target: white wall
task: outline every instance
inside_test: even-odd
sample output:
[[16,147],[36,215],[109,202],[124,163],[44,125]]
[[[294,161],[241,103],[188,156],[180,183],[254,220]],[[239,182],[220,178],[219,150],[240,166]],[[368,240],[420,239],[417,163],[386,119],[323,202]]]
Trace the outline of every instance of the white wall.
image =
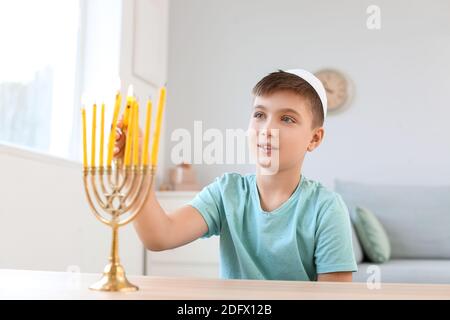
[[[418,184],[450,184],[450,105],[450,2],[446,0],[426,1],[371,1],[349,0],[345,1],[251,0],[242,1],[234,0],[172,0],[170,6],[168,82],[170,90],[167,108],[166,165],[170,167],[170,149],[175,143],[169,143],[170,133],[177,128],[193,130],[194,120],[203,120],[203,128],[247,128],[251,107],[250,91],[255,83],[266,74],[280,68],[302,67],[314,71],[324,67],[332,67],[344,71],[355,83],[356,94],[347,112],[327,118],[325,140],[322,146],[307,157],[304,168],[305,175],[332,187],[335,178],[374,182]],[[204,165],[195,167],[203,186],[225,171],[254,172],[251,165]],[[366,29],[366,7],[375,3],[381,7],[381,31]]]

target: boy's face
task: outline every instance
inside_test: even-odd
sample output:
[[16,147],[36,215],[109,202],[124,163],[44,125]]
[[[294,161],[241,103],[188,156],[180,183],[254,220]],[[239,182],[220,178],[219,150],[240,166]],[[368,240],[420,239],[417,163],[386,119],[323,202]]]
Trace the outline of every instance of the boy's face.
[[323,127],[317,128],[312,127],[313,119],[313,115],[308,101],[292,91],[278,91],[268,95],[255,97],[252,114],[250,119],[248,136],[251,154],[256,158],[256,164],[268,174],[274,174],[281,170],[292,168],[300,165],[301,167],[306,152],[314,150],[320,143],[323,137],[324,132]]

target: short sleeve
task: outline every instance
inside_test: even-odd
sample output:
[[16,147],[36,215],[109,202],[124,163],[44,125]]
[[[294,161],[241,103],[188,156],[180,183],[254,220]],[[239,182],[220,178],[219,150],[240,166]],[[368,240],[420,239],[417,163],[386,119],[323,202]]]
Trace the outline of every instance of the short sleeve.
[[203,188],[188,204],[198,210],[207,224],[209,230],[201,238],[208,238],[214,235],[219,235],[221,228],[221,218],[223,215],[223,203],[220,189],[221,179],[216,177],[215,181]]
[[315,246],[315,250],[314,254],[316,269],[316,273],[345,272],[353,272],[357,271],[357,266],[353,250],[351,224],[350,217],[346,206],[340,195],[334,194],[333,198],[323,205],[319,214],[316,227]]

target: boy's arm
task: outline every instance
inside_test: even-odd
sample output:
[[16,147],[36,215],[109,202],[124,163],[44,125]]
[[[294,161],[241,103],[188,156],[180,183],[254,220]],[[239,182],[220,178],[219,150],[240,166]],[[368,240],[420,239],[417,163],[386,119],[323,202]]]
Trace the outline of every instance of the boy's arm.
[[186,205],[169,214],[166,213],[157,201],[153,187],[142,209],[133,222],[136,230],[141,240],[146,248],[153,251],[160,251],[175,248],[196,240],[208,231],[208,227],[205,221],[199,212],[191,206]]
[[317,281],[339,282],[352,282],[352,272],[335,272],[331,273],[328,273],[318,274],[318,278]]
[[316,230],[315,249],[314,255],[317,273],[317,281],[352,281],[352,272],[358,271],[357,264],[355,260],[352,243],[352,233],[350,217],[346,206],[341,197],[337,194],[333,194],[333,197],[327,197],[323,200],[321,210],[319,214]]
[[[180,208],[169,214],[166,213],[157,200],[155,195],[154,186],[153,186],[141,210],[133,221],[134,226],[137,232],[139,237],[147,249],[155,251],[159,251],[178,247],[188,243],[204,235],[208,230],[208,226],[200,213],[194,207],[187,205]],[[117,132],[114,153],[114,157],[119,158],[123,157],[126,138],[125,132],[122,132],[123,122],[123,117],[117,122]],[[142,134],[139,129],[139,155],[141,151]]]

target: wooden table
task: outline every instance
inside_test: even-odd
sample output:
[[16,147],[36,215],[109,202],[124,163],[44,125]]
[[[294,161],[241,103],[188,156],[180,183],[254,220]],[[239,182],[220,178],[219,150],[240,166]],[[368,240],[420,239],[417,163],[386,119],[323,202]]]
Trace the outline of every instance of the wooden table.
[[315,299],[450,299],[450,284],[392,284],[382,283],[380,289],[369,289],[365,283],[300,282],[296,281],[225,280],[193,278],[179,278],[140,276],[128,276],[129,280],[140,287],[139,291],[131,293],[111,293],[91,291],[87,287],[101,277],[97,274],[86,274],[63,272],[29,271],[19,270],[0,270],[0,299],[145,299],[170,300],[174,299],[187,300],[195,299],[204,300],[216,299],[233,300],[247,299],[249,300],[306,299],[310,300]]

